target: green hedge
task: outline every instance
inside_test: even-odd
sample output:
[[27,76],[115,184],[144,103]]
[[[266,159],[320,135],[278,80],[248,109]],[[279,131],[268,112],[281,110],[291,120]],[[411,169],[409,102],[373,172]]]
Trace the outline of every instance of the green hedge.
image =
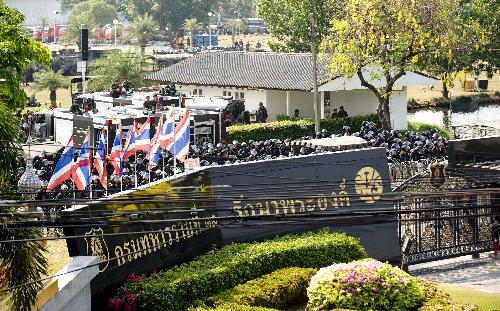
[[307,289],[309,282],[314,274],[318,271],[312,268],[299,268],[294,267],[288,268],[280,269],[256,279],[227,290],[206,300],[206,305],[218,307],[230,303],[240,305],[254,306],[279,309],[284,309],[289,307],[298,302],[303,302],[307,301]]
[[[227,128],[228,141],[236,140],[240,142],[246,142],[250,140],[254,140],[258,141],[270,139],[299,139],[305,136],[315,135],[314,126],[314,121],[311,119],[292,119],[288,120],[278,121],[266,123],[255,123],[247,125],[232,126]],[[356,116],[345,118],[325,119],[321,120],[321,129],[326,129],[329,134],[340,134],[343,126],[350,126],[352,131],[356,132],[360,130],[363,121],[369,121],[374,122],[380,127],[380,123],[376,114],[364,116]]]
[[412,121],[408,121],[408,129],[409,131],[420,132],[428,131],[432,129],[436,129],[438,132],[440,136],[450,139],[452,135],[450,131],[449,131],[443,127],[433,124],[424,123]]
[[192,305],[194,301],[215,295],[223,291],[281,268],[292,267],[317,268],[329,265],[335,262],[347,262],[365,257],[366,253],[357,239],[340,233],[332,233],[324,230],[314,233],[309,233],[298,236],[288,236],[280,237],[267,241],[255,243],[232,244],[205,254],[192,261],[134,282],[127,282],[119,291],[119,295],[114,299],[123,299],[127,297],[134,302],[139,310],[149,310],[180,311],[185,310]]

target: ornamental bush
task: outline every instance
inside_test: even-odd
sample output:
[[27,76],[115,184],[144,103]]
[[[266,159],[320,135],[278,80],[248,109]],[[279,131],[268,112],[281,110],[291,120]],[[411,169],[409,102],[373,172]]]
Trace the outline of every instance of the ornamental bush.
[[214,250],[192,261],[156,274],[151,275],[135,282],[127,282],[119,291],[119,295],[113,300],[133,299],[138,310],[147,310],[180,311],[185,310],[192,305],[194,301],[206,298],[217,294],[225,290],[272,272],[278,269],[288,267],[320,268],[336,262],[347,262],[365,257],[366,253],[357,239],[343,234],[322,230],[315,233],[309,233],[298,236],[285,236],[262,242],[234,244],[226,246],[218,250]]
[[312,268],[301,268],[291,267],[277,270],[271,273],[237,286],[208,299],[207,298],[206,305],[218,307],[229,303],[237,305],[255,306],[279,309],[286,309],[298,302],[307,302],[307,288],[310,280],[317,270]]
[[[258,141],[272,139],[299,139],[305,136],[315,136],[313,119],[296,119],[292,118],[288,119],[280,118],[283,121],[278,121],[266,123],[256,123],[245,125],[232,126],[227,128],[227,133],[228,141],[236,140],[240,142],[247,142],[250,140],[254,140]],[[368,121],[375,122],[379,127],[380,123],[376,114],[363,116],[356,116],[344,118],[326,119],[321,120],[321,129],[326,129],[329,134],[341,134],[343,126],[350,126],[353,133],[360,130],[363,121]]]
[[307,290],[311,310],[330,310],[336,308],[371,310],[413,310],[420,306],[424,297],[417,280],[398,268],[372,259],[367,259],[348,263],[340,263],[323,268],[313,277]]

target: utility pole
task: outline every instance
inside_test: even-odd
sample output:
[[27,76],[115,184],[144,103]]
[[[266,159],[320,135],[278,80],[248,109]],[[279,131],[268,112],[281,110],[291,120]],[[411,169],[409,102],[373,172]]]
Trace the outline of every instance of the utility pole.
[[319,98],[318,86],[317,65],[317,52],[316,29],[316,24],[312,12],[309,16],[311,27],[311,46],[312,62],[313,78],[314,88],[313,86],[314,97],[315,131],[316,134],[321,132],[320,124],[321,120],[321,110]]

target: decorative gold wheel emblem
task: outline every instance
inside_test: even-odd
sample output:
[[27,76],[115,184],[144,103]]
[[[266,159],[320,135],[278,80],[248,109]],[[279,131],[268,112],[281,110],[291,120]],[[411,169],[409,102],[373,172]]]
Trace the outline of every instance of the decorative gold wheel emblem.
[[99,272],[103,272],[108,267],[109,261],[109,251],[106,243],[102,235],[104,233],[102,228],[91,228],[90,231],[85,233],[85,239],[87,246],[87,255],[92,256],[96,256],[99,260],[101,262]]
[[363,167],[357,174],[355,178],[355,190],[358,195],[360,195],[360,199],[368,203],[374,203],[380,199],[380,195],[383,191],[383,184],[382,179],[378,171],[371,167]]

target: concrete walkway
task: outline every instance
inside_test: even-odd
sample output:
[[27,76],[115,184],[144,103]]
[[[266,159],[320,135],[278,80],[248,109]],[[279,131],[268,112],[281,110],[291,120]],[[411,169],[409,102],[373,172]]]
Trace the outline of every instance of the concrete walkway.
[[488,253],[482,253],[479,258],[473,260],[472,256],[465,256],[449,259],[414,265],[409,267],[409,273],[414,276],[421,277],[436,282],[467,287],[491,293],[495,293],[500,295],[500,254],[495,258],[492,252]]

